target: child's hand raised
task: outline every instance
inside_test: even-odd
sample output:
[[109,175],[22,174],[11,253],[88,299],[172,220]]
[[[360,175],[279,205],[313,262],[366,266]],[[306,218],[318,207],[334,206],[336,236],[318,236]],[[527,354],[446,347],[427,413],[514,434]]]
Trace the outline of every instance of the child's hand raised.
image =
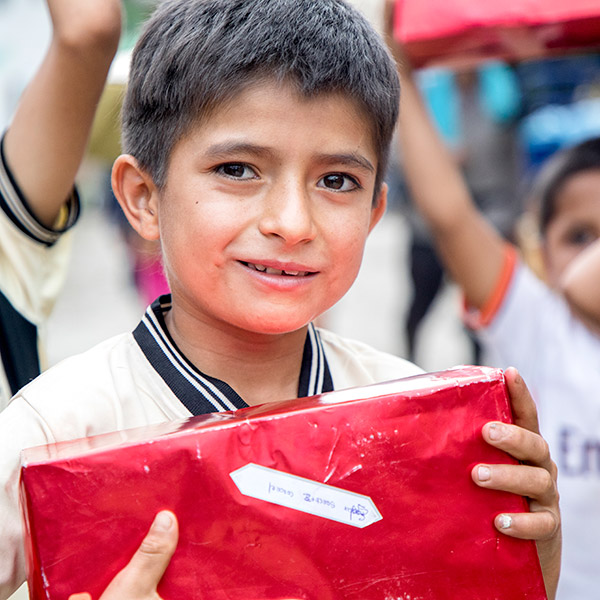
[[[167,511],[161,511],[156,516],[148,533],[126,567],[118,573],[98,600],[161,600],[156,589],[168,565],[177,545],[178,537],[178,527],[175,515]],[[93,600],[87,592],[70,595],[69,600]]]
[[92,46],[100,49],[104,45],[109,45],[111,53],[115,51],[120,38],[121,30],[122,11],[121,0],[47,0],[48,7],[52,21],[54,34],[57,39],[78,48],[82,46]]
[[515,368],[508,368],[505,375],[514,418],[514,425],[499,423],[487,423],[483,428],[483,437],[489,444],[506,452],[522,463],[518,465],[497,464],[493,465],[478,464],[473,468],[472,477],[476,484],[482,487],[515,493],[529,498],[530,513],[498,514],[494,524],[503,534],[522,539],[531,539],[536,541],[547,593],[550,600],[555,597],[560,569],[561,537],[559,498],[557,487],[557,468],[550,456],[548,445],[540,435],[536,408],[526,385]]

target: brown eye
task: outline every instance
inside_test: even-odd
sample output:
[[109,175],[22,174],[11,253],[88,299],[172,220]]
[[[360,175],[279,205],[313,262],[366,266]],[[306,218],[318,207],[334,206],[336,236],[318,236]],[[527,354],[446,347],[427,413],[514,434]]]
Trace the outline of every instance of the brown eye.
[[230,178],[243,180],[255,178],[257,173],[248,165],[243,163],[226,163],[216,168],[217,172]]
[[323,187],[329,190],[338,191],[349,191],[360,188],[360,186],[356,180],[348,175],[337,173],[325,175],[319,182],[319,187]]
[[344,184],[344,178],[339,175],[327,175],[323,180],[325,187],[332,189],[338,190],[342,188]]

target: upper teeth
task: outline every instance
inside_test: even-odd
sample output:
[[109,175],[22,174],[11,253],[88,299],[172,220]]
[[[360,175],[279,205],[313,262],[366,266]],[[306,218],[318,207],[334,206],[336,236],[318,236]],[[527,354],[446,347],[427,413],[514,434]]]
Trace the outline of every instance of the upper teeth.
[[280,275],[297,276],[303,276],[307,275],[308,271],[288,271],[276,269],[259,264],[247,263],[247,265],[259,271],[264,272],[268,274]]

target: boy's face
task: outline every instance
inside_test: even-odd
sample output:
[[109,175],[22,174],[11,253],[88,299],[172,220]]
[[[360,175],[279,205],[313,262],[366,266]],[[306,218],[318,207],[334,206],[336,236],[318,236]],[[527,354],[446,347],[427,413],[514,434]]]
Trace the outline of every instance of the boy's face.
[[565,270],[573,259],[583,250],[600,237],[600,169],[580,172],[572,177],[564,184],[557,197],[555,214],[547,227],[544,239],[544,258],[548,281],[552,287],[557,287]]
[[193,318],[222,327],[230,326],[254,333],[282,333],[297,330],[329,308],[347,292],[358,272],[367,235],[385,210],[385,189],[375,207],[372,203],[378,162],[367,121],[351,101],[339,95],[324,95],[309,100],[297,95],[291,86],[266,83],[248,88],[211,115],[175,146],[170,159],[166,185],[160,193],[157,205],[165,267],[173,295],[174,309],[182,309]]

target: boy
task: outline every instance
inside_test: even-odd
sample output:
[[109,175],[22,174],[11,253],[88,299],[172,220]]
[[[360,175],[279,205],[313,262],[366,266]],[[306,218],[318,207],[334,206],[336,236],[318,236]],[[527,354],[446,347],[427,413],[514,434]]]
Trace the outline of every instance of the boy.
[[73,188],[73,182],[84,152],[94,113],[120,34],[120,3],[116,0],[101,2],[94,0],[47,0],[53,24],[52,41],[41,66],[23,94],[9,128],[1,141],[0,152],[0,368],[0,411],[6,406],[10,397],[40,372],[40,330],[51,309],[60,288],[66,267],[68,244],[63,235],[75,222],[79,213],[79,200]]
[[[381,180],[398,111],[399,87],[396,69],[381,39],[355,10],[341,0],[166,0],[150,20],[135,49],[123,112],[124,154],[114,162],[112,187],[130,223],[144,239],[161,241],[165,269],[172,294],[155,302],[133,334],[119,336],[57,366],[20,392],[0,419],[0,474],[14,484],[0,486],[2,556],[16,566],[8,575],[23,578],[15,492],[20,448],[214,411],[225,410],[401,377],[420,372],[414,365],[314,327],[310,322],[337,301],[355,280],[367,236],[385,211],[386,189]],[[537,539],[549,591],[556,586],[560,547],[558,505],[553,465],[538,434],[521,427],[504,427],[505,437],[492,443],[530,463],[530,467],[481,466],[475,469],[480,486],[512,490],[532,497],[533,512],[501,519],[506,534]],[[171,543],[176,530],[173,517],[166,514]],[[521,422],[534,429],[531,414]],[[136,597],[154,593],[143,586]],[[517,415],[520,394],[512,395]],[[129,588],[114,595],[126,599]]]
[[537,278],[518,256],[517,251],[494,230],[474,204],[460,174],[449,157],[430,122],[411,77],[410,68],[397,44],[390,40],[403,70],[403,92],[399,133],[404,171],[415,202],[431,229],[442,259],[450,274],[463,291],[468,308],[467,321],[477,329],[489,363],[501,367],[515,365],[528,382],[539,409],[541,428],[557,461],[560,475],[564,539],[563,562],[559,598],[595,599],[600,581],[597,542],[600,530],[598,449],[600,445],[597,391],[600,386],[600,163],[600,139],[589,140],[557,154],[544,165],[532,189],[540,204],[540,231],[544,268],[544,281]]

